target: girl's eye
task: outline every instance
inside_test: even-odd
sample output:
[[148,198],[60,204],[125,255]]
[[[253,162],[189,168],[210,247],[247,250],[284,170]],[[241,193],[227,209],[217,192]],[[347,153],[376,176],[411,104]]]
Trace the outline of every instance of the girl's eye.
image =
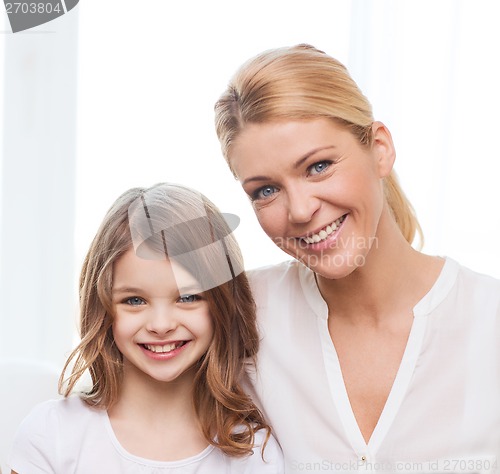
[[145,302],[142,298],[138,297],[130,297],[125,300],[124,303],[133,306],[137,306],[145,304]]
[[198,295],[194,294],[186,294],[180,296],[178,301],[181,303],[192,303],[201,299],[202,298]]
[[269,185],[259,188],[253,192],[251,196],[252,200],[266,199],[273,195],[277,190],[277,188],[273,186]]
[[309,167],[308,171],[309,175],[315,175],[320,174],[326,170],[331,164],[331,162],[329,161],[321,161],[316,163],[315,163]]

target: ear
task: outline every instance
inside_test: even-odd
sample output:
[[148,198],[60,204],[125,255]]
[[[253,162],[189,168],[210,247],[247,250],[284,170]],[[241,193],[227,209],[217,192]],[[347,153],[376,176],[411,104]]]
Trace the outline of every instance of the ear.
[[372,150],[377,163],[378,170],[380,178],[388,177],[394,165],[396,154],[391,134],[387,127],[381,122],[376,121],[372,125],[372,135],[373,139],[372,144]]

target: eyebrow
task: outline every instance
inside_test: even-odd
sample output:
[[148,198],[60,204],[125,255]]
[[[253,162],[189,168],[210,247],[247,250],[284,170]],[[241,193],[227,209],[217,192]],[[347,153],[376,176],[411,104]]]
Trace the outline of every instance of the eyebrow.
[[[293,169],[297,169],[308,159],[315,154],[321,151],[332,149],[336,148],[335,144],[330,146],[327,146],[314,149],[310,151],[303,156],[298,159],[293,165]],[[257,176],[251,177],[243,181],[242,186],[250,182],[259,181],[266,181],[270,180],[270,177],[261,175]]]
[[119,293],[140,293],[142,290],[138,288],[130,287],[120,287],[116,288],[112,288],[112,294]]
[[178,287],[178,290],[180,294],[193,293],[202,293],[203,291],[202,286],[199,284],[195,284],[191,285],[186,285]]
[[[193,282],[188,284],[177,287],[177,289],[180,294],[191,293],[200,293],[204,292],[201,285],[197,282]],[[144,290],[139,288],[131,287],[119,287],[112,289],[112,294],[138,294],[143,292]]]

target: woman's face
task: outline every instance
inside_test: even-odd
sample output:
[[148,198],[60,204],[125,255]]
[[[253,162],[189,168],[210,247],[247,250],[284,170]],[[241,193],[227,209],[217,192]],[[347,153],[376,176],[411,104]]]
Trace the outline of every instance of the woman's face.
[[264,231],[282,250],[301,261],[317,273],[327,278],[340,278],[349,274],[356,268],[363,265],[370,250],[378,245],[377,229],[384,205],[382,178],[390,173],[394,158],[394,148],[388,130],[379,121],[373,124],[373,143],[371,147],[363,147],[346,128],[329,119],[315,119],[304,121],[283,121],[247,125],[232,145],[229,156],[232,168],[252,202],[257,217]]

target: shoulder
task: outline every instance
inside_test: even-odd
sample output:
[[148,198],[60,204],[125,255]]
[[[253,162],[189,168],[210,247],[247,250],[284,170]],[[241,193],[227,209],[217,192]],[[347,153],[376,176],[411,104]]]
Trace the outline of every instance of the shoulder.
[[85,416],[88,411],[85,404],[78,397],[72,397],[67,399],[50,400],[35,406],[18,427],[12,446],[10,461],[13,470],[22,473],[57,472],[59,461],[60,441],[69,433],[78,431],[81,423],[85,421]]
[[258,268],[247,271],[247,274],[253,291],[258,293],[266,291],[275,290],[278,288],[287,288],[295,284],[299,284],[301,272],[302,273],[311,271],[295,259],[277,264]]
[[[301,321],[308,321],[303,318],[303,313],[324,317],[327,312],[326,305],[318,289],[314,272],[296,260],[292,260],[275,265],[256,269],[249,272],[250,282],[257,308],[257,314],[260,321],[272,319],[272,324],[277,331],[282,330],[280,321],[290,325],[292,318],[296,317]],[[266,316],[273,314],[271,319]]]
[[77,396],[73,396],[68,398],[47,401],[35,406],[22,422],[19,427],[16,436],[16,441],[25,440],[29,438],[43,439],[55,434],[73,431],[86,424],[97,415],[97,411],[89,406]]
[[71,398],[52,400],[46,401],[35,406],[22,422],[19,429],[26,427],[33,428],[37,426],[41,426],[45,428],[50,427],[51,424],[61,421],[71,422],[68,417],[74,418],[79,418],[87,413],[90,409],[80,398],[76,397],[69,397]]
[[61,441],[67,442],[79,433],[85,432],[85,428],[91,418],[95,416],[95,411],[87,405],[78,397],[74,396],[66,399],[50,400],[35,406],[22,422],[18,428],[13,442],[11,454],[11,466],[17,472],[50,472],[55,471],[59,461],[59,450]]
[[452,259],[446,258],[445,265],[438,280],[430,292],[426,300],[431,310],[438,310],[458,320],[463,319],[463,321],[476,322],[485,328],[492,324],[498,327],[500,332],[500,280],[490,276],[476,272],[458,263]]
[[253,456],[258,464],[263,468],[256,472],[281,474],[284,473],[284,462],[281,448],[273,435],[270,435],[266,443],[266,437],[267,435],[265,430],[260,430],[255,434],[254,449]]
[[264,459],[281,459],[282,455],[281,448],[276,440],[272,434],[267,437],[267,430],[262,429],[255,432],[254,443],[254,455],[259,455],[264,454]]
[[289,260],[276,264],[260,267],[248,270],[246,272],[250,279],[263,278],[269,278],[280,277],[294,271],[298,264],[297,260]]
[[255,432],[253,453],[250,456],[242,458],[233,458],[233,463],[231,472],[240,472],[240,470],[246,474],[284,474],[284,464],[282,451],[277,441],[271,434],[268,439],[266,430],[262,429]]
[[44,419],[48,421],[58,419],[73,424],[75,420],[85,420],[86,418],[93,417],[98,410],[89,406],[78,396],[69,396],[71,397],[46,401],[36,406],[27,417],[25,421]]
[[460,265],[455,262],[458,268],[456,284],[457,290],[465,297],[472,300],[476,300],[480,304],[484,306],[495,306],[500,309],[500,280],[490,276],[476,272],[464,266]]

